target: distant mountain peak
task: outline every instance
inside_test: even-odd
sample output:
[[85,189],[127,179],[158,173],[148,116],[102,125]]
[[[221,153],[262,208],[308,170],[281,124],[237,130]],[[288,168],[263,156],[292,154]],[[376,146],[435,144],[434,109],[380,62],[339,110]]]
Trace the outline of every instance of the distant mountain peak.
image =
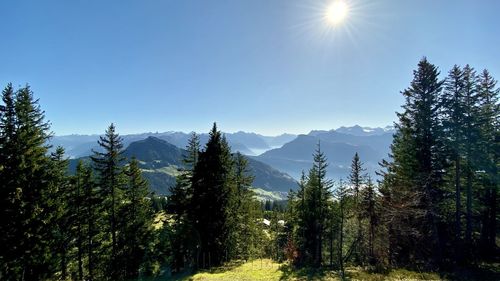
[[342,126],[335,130],[335,132],[352,135],[357,136],[365,136],[380,135],[391,132],[395,129],[391,126],[387,126],[382,128],[380,127],[363,127],[359,125],[355,125],[350,127]]

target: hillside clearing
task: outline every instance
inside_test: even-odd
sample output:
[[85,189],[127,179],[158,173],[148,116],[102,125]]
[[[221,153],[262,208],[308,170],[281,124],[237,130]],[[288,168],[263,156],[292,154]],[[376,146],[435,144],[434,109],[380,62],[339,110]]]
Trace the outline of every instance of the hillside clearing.
[[[286,264],[277,263],[269,259],[258,259],[244,263],[232,263],[222,267],[189,275],[174,276],[172,280],[183,281],[231,281],[236,280],[240,281],[261,280],[277,281],[286,280],[298,281],[303,280],[323,280],[328,281],[341,280],[337,271],[317,271],[305,269],[296,270]],[[353,267],[346,270],[348,280],[443,280],[448,279],[441,279],[437,273],[422,273],[401,269],[391,271],[386,274],[370,273],[363,271],[358,268]],[[160,281],[166,279],[156,279]]]

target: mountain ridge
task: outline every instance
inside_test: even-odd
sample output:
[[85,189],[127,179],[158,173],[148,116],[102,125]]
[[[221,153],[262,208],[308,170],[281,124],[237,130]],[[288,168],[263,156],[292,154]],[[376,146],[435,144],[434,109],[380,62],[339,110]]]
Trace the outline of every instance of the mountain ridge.
[[[164,195],[168,194],[169,187],[175,185],[175,178],[179,172],[179,168],[182,167],[182,157],[188,152],[164,140],[150,136],[143,140],[137,141],[130,143],[123,153],[123,156],[128,159],[133,157],[137,159],[143,172],[143,176],[148,180],[151,190]],[[252,186],[266,191],[277,192],[287,192],[291,189],[296,189],[298,185],[296,181],[291,176],[255,159],[248,158],[249,169],[253,176],[255,177]],[[69,170],[73,173],[79,160],[89,162],[90,160],[88,156],[70,160]]]

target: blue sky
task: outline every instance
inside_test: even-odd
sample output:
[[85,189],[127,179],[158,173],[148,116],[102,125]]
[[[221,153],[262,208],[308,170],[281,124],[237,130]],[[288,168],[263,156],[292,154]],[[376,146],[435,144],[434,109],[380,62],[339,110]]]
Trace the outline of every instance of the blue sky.
[[285,132],[305,133],[313,129],[330,129],[345,125],[385,126],[391,124],[403,100],[398,92],[408,86],[418,60],[424,56],[439,67],[443,75],[455,64],[470,64],[477,69],[488,68],[495,78],[500,79],[500,1],[422,0],[417,1],[387,0],[345,0],[350,7],[350,13],[341,25],[333,26],[325,21],[324,12],[331,1],[289,0],[206,1],[198,0],[105,1],[101,0],[41,1],[6,0],[0,3],[0,35],[0,84],[3,88],[9,81],[16,85],[30,84],[52,124],[52,130],[59,135],[74,133],[102,133],[109,123],[115,122],[120,133],[178,130],[206,132],[216,120],[221,129],[228,132],[241,130],[273,135]]

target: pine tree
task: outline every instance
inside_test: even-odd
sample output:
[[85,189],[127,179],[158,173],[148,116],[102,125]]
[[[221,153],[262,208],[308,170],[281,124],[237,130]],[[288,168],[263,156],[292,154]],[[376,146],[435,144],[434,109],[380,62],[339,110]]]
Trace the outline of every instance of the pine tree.
[[363,239],[362,226],[362,212],[360,202],[361,204],[361,196],[362,188],[365,182],[366,175],[364,173],[365,170],[357,152],[356,152],[353,158],[351,166],[351,171],[349,177],[349,182],[351,185],[353,196],[354,205],[353,208],[355,215],[357,223],[356,236],[354,243],[354,247],[353,251],[355,263],[360,264],[362,263],[362,247],[361,243]]
[[50,176],[48,172],[50,168],[50,160],[47,154],[48,149],[46,143],[49,137],[49,125],[44,119],[44,113],[40,108],[38,101],[34,99],[32,91],[27,86],[17,91],[14,104],[15,112],[15,129],[14,136],[11,140],[14,148],[13,153],[9,155],[11,166],[6,166],[6,172],[12,176],[7,182],[15,188],[15,204],[19,215],[16,227],[18,232],[13,241],[9,241],[9,246],[19,251],[17,258],[21,266],[20,279],[37,280],[50,276],[53,268],[53,260],[51,254],[50,241],[46,238],[51,236],[50,229],[44,226],[53,222],[53,215],[46,211],[50,196]]
[[296,195],[297,200],[292,208],[295,209],[294,215],[294,219],[296,227],[294,233],[294,240],[298,251],[297,258],[294,263],[298,265],[304,264],[310,259],[307,251],[306,238],[306,229],[307,231],[306,222],[306,192],[307,178],[303,170],[299,183],[299,187]]
[[443,195],[443,174],[447,166],[443,130],[440,118],[441,106],[439,99],[443,82],[438,79],[439,72],[435,66],[431,64],[424,58],[419,63],[410,87],[402,92],[405,99],[402,113],[398,113],[399,121],[391,149],[392,163],[383,162],[383,166],[387,169],[384,175],[384,186],[390,189],[384,193],[390,198],[389,211],[386,215],[386,219],[393,222],[389,229],[391,249],[397,250],[393,254],[393,262],[407,264],[418,261],[424,262],[428,265],[439,265],[442,260],[442,253],[443,245],[438,230],[440,215],[438,207]]
[[234,158],[234,169],[232,181],[235,187],[235,194],[231,198],[233,199],[230,207],[232,212],[229,219],[234,220],[232,224],[236,227],[232,230],[232,237],[233,241],[232,245],[234,248],[232,257],[236,258],[249,259],[255,251],[256,243],[261,230],[256,223],[258,219],[258,205],[253,197],[254,193],[249,189],[253,182],[254,178],[248,169],[248,160],[238,152]]
[[480,129],[479,154],[480,154],[479,161],[480,170],[485,172],[483,183],[485,189],[483,199],[484,209],[482,213],[481,246],[482,252],[488,257],[494,256],[496,234],[497,226],[498,186],[498,173],[500,133],[499,113],[500,111],[498,100],[500,89],[496,87],[496,81],[487,70],[484,70],[479,77],[478,90],[478,94],[479,110],[478,115]]
[[368,246],[367,244],[368,252],[368,260],[371,265],[374,265],[376,261],[374,250],[375,236],[375,229],[378,223],[378,217],[376,208],[377,202],[377,196],[376,192],[375,187],[370,176],[368,176],[366,187],[363,191],[361,203],[362,209],[362,216],[368,218],[368,228],[369,226],[368,235]]
[[114,124],[111,124],[106,131],[104,136],[101,136],[98,143],[102,151],[94,151],[94,155],[91,158],[98,177],[98,183],[102,196],[106,211],[108,216],[109,224],[107,231],[111,239],[110,267],[109,272],[112,279],[116,279],[120,278],[120,271],[118,262],[117,227],[117,215],[119,208],[119,204],[122,200],[123,178],[123,149],[122,138],[116,133]]
[[232,161],[228,145],[214,123],[204,150],[200,152],[198,161],[193,172],[192,185],[192,197],[191,204],[188,215],[199,237],[198,251],[197,258],[199,266],[204,267],[218,266],[224,261],[228,253],[228,245],[229,229],[232,227],[227,225],[228,219],[228,208],[231,194],[230,177]]
[[193,244],[196,244],[193,234],[192,224],[189,220],[188,215],[188,211],[191,206],[191,201],[193,193],[192,184],[193,171],[197,164],[200,151],[199,137],[196,133],[192,133],[186,148],[187,152],[183,160],[184,167],[179,170],[179,174],[176,178],[176,182],[175,186],[169,188],[170,194],[168,197],[167,206],[168,213],[173,215],[175,226],[171,238],[172,255],[173,257],[172,264],[174,271],[179,271],[184,267],[186,262],[192,263],[194,253]]
[[468,65],[466,65],[463,70],[464,88],[464,121],[463,125],[464,129],[465,155],[466,191],[466,219],[465,242],[468,247],[469,252],[471,251],[472,243],[473,220],[472,216],[473,200],[473,183],[475,179],[475,173],[477,166],[477,159],[475,159],[477,145],[479,140],[478,99],[479,97],[477,93],[477,77],[474,69]]
[[298,194],[300,200],[297,211],[299,219],[297,244],[299,252],[299,262],[303,264],[319,267],[322,265],[323,249],[323,238],[326,234],[326,226],[329,216],[327,206],[331,196],[329,190],[332,184],[326,177],[327,160],[318,143],[318,146],[313,156],[313,166],[310,170],[307,180],[303,177]]
[[69,201],[68,212],[72,213],[74,217],[72,222],[73,230],[73,237],[75,238],[76,254],[77,272],[76,276],[77,280],[84,280],[84,260],[85,250],[84,246],[85,238],[84,229],[86,218],[86,214],[84,211],[84,201],[85,197],[84,195],[84,191],[85,184],[83,179],[84,169],[83,162],[80,160],[77,165],[75,174],[72,179],[71,186],[73,188],[71,197]]
[[69,204],[72,197],[69,179],[67,175],[68,161],[64,156],[64,149],[61,147],[57,147],[56,151],[51,154],[51,162],[52,166],[50,172],[51,181],[48,197],[46,201],[50,203],[46,207],[47,211],[53,218],[54,223],[52,237],[45,238],[52,243],[51,247],[55,253],[59,264],[58,269],[61,273],[61,279],[66,280],[69,274],[69,266],[71,259],[71,252],[73,236],[71,232],[71,225],[75,217]]
[[77,228],[77,234],[78,276],[83,275],[83,280],[96,280],[105,279],[104,276],[103,266],[107,261],[106,257],[103,257],[103,244],[105,239],[102,227],[106,218],[104,216],[104,211],[102,207],[102,197],[95,182],[92,168],[80,161],[77,166],[75,176],[75,185],[81,197],[81,202],[78,207],[80,209],[81,219],[78,223]]
[[0,200],[2,208],[0,208],[0,238],[0,276],[13,276],[12,280],[21,275],[21,266],[17,259],[20,257],[20,253],[15,250],[19,249],[11,242],[21,242],[16,238],[21,236],[19,234],[20,213],[18,212],[20,205],[19,190],[15,184],[16,163],[15,162],[16,158],[10,156],[15,154],[15,128],[16,124],[15,101],[15,92],[10,82],[2,92],[2,99],[3,105],[0,105]]
[[344,247],[345,239],[344,241],[345,233],[345,224],[347,216],[348,195],[349,191],[344,182],[344,181],[340,180],[337,188],[335,192],[335,196],[338,202],[338,215],[339,219],[338,234],[338,241],[337,245],[338,251],[337,260],[339,267],[340,274],[341,280],[345,280],[345,269],[344,265],[347,258],[348,254],[344,255]]
[[461,182],[462,160],[464,153],[464,142],[463,138],[464,130],[464,115],[465,111],[464,104],[464,92],[465,84],[463,71],[456,64],[449,72],[448,77],[445,83],[445,87],[442,95],[443,111],[443,123],[448,141],[451,159],[454,163],[454,169],[455,203],[455,238],[456,260],[461,260],[461,216],[462,212],[461,201]]
[[152,238],[152,231],[151,229],[153,220],[151,206],[148,199],[149,193],[149,187],[147,183],[143,178],[139,167],[139,163],[134,157],[129,163],[125,173],[128,179],[128,184],[124,193],[124,204],[120,209],[120,233],[119,238],[120,242],[120,255],[124,269],[124,274],[126,278],[136,278],[139,274],[140,267],[144,259],[149,242]]

